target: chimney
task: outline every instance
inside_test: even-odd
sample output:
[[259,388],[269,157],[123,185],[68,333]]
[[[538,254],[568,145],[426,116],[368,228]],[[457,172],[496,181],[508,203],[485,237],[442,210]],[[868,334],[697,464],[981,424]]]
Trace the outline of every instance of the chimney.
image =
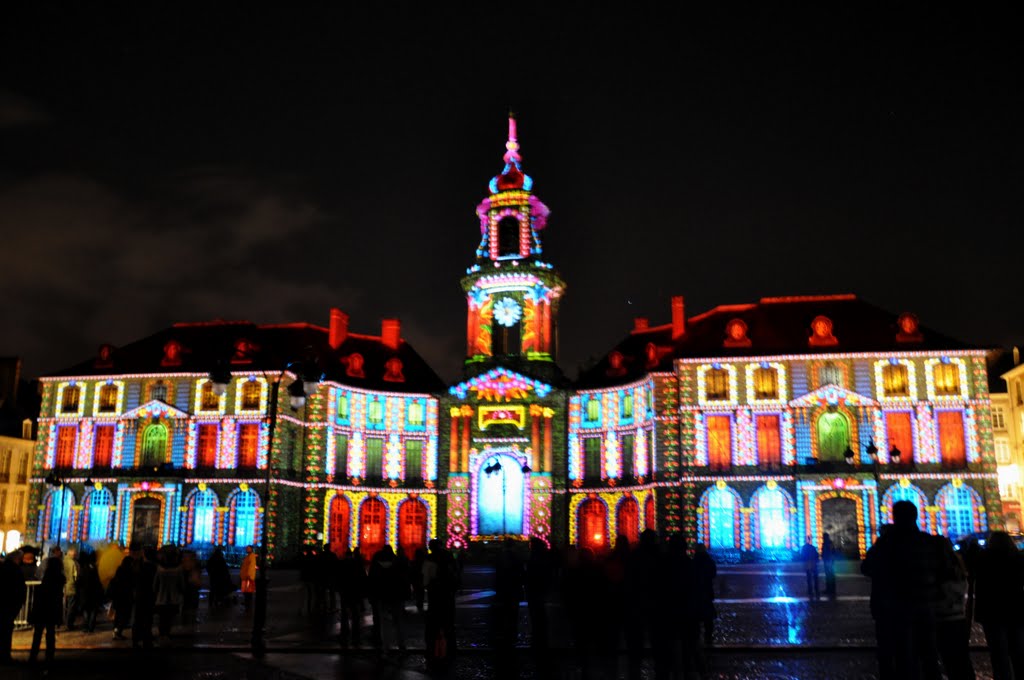
[[400,334],[401,324],[399,319],[385,319],[382,321],[381,338],[382,343],[387,347],[393,350],[398,350],[401,340]]
[[633,332],[638,332],[647,330],[649,327],[649,322],[648,318],[644,317],[636,317],[634,320],[634,325]]
[[671,298],[672,318],[672,339],[676,340],[683,336],[686,332],[685,323],[685,305],[683,296],[674,296]]
[[349,316],[344,312],[338,308],[331,308],[330,312],[329,343],[332,349],[338,349],[344,342],[347,337],[348,331]]

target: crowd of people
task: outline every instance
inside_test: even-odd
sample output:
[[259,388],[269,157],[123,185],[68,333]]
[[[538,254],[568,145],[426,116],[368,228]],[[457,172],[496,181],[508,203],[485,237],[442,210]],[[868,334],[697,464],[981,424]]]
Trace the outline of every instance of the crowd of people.
[[[550,648],[549,603],[560,599],[577,663],[585,676],[618,670],[620,648],[626,648],[626,675],[639,678],[641,662],[649,649],[657,677],[700,677],[706,669],[706,653],[714,641],[716,564],[702,544],[690,548],[678,534],[663,541],[648,529],[633,546],[621,535],[611,550],[600,553],[578,546],[559,552],[537,537],[530,539],[528,555],[517,541],[506,540],[491,557],[495,569],[490,628],[494,650],[506,654],[525,641],[541,655]],[[892,507],[893,524],[885,525],[860,566],[871,582],[870,610],[876,626],[879,678],[937,680],[975,679],[969,648],[972,622],[978,622],[984,631],[996,680],[1024,679],[1024,558],[1008,535],[999,531],[958,551],[948,539],[919,531],[916,506],[903,500]],[[26,582],[36,582],[27,621],[33,629],[30,663],[37,660],[45,638],[45,660],[53,659],[57,626],[93,632],[101,619],[111,621],[114,638],[144,649],[167,642],[175,625],[194,626],[200,598],[202,564],[197,554],[168,546],[158,549],[132,544],[127,551],[115,545],[94,553],[54,547],[39,564],[33,551],[17,551],[0,562],[0,663],[10,663],[13,622],[26,601]],[[407,606],[412,602],[423,619],[426,657],[434,669],[451,663],[457,648],[455,612],[463,561],[436,539],[411,554],[385,546],[366,557],[358,549],[336,554],[326,546],[306,551],[299,560],[299,575],[305,590],[305,613],[311,621],[340,622],[340,645],[354,647],[363,644],[364,615],[372,617],[366,642],[378,649],[406,650]],[[250,546],[243,557],[236,584],[223,551],[215,549],[205,562],[210,610],[229,606],[240,589],[245,610],[251,606],[257,570],[256,550]],[[810,538],[796,555],[807,576],[808,600],[820,599],[818,562],[824,563],[826,597],[836,599],[835,551],[826,533],[820,554]],[[529,629],[520,631],[520,602],[526,601]]]

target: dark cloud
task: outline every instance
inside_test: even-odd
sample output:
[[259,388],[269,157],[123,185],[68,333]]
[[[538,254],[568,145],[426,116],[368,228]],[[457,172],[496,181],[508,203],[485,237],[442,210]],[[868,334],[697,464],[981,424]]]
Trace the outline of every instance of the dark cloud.
[[259,180],[208,170],[166,182],[158,198],[132,199],[97,181],[78,176],[52,175],[28,179],[0,190],[0,205],[9,257],[0,272],[0,311],[7,330],[0,342],[0,354],[24,354],[31,371],[48,370],[83,358],[102,342],[124,343],[143,336],[174,320],[245,318],[257,321],[326,320],[328,307],[335,304],[359,305],[359,291],[330,288],[296,266],[295,241],[328,219],[316,206],[298,195],[281,192]]

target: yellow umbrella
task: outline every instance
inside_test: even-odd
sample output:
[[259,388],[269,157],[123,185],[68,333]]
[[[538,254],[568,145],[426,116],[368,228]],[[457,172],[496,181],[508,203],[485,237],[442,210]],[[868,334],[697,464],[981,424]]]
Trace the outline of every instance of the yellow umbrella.
[[115,543],[112,543],[98,551],[97,560],[97,566],[99,577],[104,588],[106,589],[124,558],[124,554],[122,548]]

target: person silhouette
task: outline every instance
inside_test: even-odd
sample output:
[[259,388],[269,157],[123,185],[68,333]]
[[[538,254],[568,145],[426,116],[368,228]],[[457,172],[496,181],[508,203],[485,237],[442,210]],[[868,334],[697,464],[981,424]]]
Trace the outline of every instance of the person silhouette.
[[988,538],[986,548],[979,554],[975,577],[975,617],[981,623],[989,649],[995,680],[1024,678],[1024,558],[1006,532],[993,532]]
[[835,600],[837,596],[836,588],[835,565],[835,550],[830,536],[826,531],[822,536],[822,544],[821,555],[825,578],[825,588],[826,596],[831,600]]
[[808,595],[808,600],[816,600],[820,599],[820,595],[818,579],[818,567],[819,555],[818,551],[811,541],[811,537],[807,536],[806,541],[800,552],[800,558],[806,575]]

